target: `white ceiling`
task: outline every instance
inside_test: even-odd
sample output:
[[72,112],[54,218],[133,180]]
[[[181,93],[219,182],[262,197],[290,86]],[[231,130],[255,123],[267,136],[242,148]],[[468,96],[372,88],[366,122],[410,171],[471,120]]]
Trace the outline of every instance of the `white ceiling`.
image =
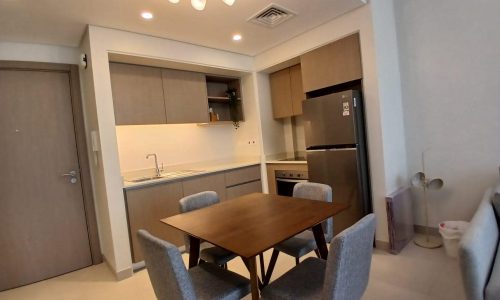
[[[172,39],[254,56],[293,37],[320,25],[362,5],[364,0],[237,0],[231,8],[219,0],[207,0],[205,11],[197,11],[192,8],[189,0],[183,0],[178,4],[172,4],[166,0],[0,0],[0,40],[7,41],[37,43],[71,46],[78,46],[85,29],[86,24],[90,24]],[[275,3],[299,14],[271,30],[248,22],[246,20],[271,3]],[[140,17],[142,11],[150,11],[155,15],[153,20],[145,20]],[[243,41],[233,42],[231,38],[234,33],[242,33]]]

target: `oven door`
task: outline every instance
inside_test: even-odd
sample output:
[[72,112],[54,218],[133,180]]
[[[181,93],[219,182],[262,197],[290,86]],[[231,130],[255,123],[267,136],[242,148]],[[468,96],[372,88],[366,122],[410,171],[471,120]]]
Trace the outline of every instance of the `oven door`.
[[293,192],[294,186],[298,183],[303,182],[307,182],[307,180],[299,179],[292,179],[276,178],[276,185],[277,193],[278,195],[289,196],[293,196]]

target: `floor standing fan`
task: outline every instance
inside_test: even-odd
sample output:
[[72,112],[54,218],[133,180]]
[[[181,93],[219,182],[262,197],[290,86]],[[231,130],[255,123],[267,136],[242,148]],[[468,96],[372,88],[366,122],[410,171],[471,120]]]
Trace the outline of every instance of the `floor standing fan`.
[[416,187],[420,187],[423,188],[423,198],[424,208],[425,222],[426,226],[424,235],[417,235],[414,239],[414,243],[419,246],[425,248],[437,248],[442,246],[442,240],[437,236],[431,236],[429,233],[429,208],[427,196],[427,190],[437,190],[442,188],[444,183],[442,179],[438,178],[434,179],[428,179],[425,174],[424,154],[422,152],[422,166],[423,172],[419,172],[414,175],[411,180],[411,184]]

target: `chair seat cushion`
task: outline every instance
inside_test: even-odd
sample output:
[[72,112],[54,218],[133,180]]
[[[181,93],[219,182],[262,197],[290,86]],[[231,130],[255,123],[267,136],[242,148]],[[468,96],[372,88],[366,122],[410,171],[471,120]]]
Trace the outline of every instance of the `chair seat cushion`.
[[292,269],[263,289],[262,294],[262,299],[274,299],[278,300],[283,299],[321,299],[326,266],[326,262],[327,261],[315,258],[308,258],[302,262],[296,267]]
[[220,247],[212,246],[213,247],[208,247],[201,250],[200,253],[200,259],[217,265],[221,265],[225,264],[229,261],[236,257],[237,255],[231,252],[221,248]]
[[[500,250],[498,247],[497,250],[495,261],[493,265],[492,271],[485,291],[485,299],[488,300],[500,300]],[[499,246],[500,248],[500,243]]]
[[190,276],[196,293],[197,299],[203,300],[214,299],[229,300],[242,298],[250,292],[250,283],[248,279],[233,272],[222,269],[211,263],[203,263],[188,270]]
[[306,254],[316,249],[316,243],[312,231],[308,230],[300,233],[291,238],[284,241],[275,246],[275,249],[279,251],[287,254],[294,257],[301,257]]

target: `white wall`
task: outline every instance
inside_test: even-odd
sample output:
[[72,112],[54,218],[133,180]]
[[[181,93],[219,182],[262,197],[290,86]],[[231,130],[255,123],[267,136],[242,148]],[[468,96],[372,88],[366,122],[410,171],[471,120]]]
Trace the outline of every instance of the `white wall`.
[[[379,62],[385,71],[393,72],[387,65],[393,61],[383,61],[384,56],[377,54],[374,43],[376,38],[383,38],[391,34],[390,29],[382,27],[374,31],[378,33],[375,37],[372,20],[371,4],[366,5],[288,41],[255,57],[255,70],[264,70],[274,65],[294,58],[304,53],[356,32],[360,34],[363,75],[365,110],[367,125],[372,192],[374,210],[377,216],[377,240],[387,242],[388,238],[385,196],[397,188],[395,183],[399,183],[398,178],[401,173],[406,174],[406,161],[401,157],[397,157],[402,161],[395,161],[389,156],[392,152],[401,153],[394,147],[401,147],[405,153],[404,137],[400,131],[390,131],[383,137],[383,129],[386,130],[391,123],[382,124],[382,115],[390,117],[391,109],[384,115],[383,109],[391,108],[390,104],[384,105],[380,102],[389,101],[398,102],[397,95],[393,95],[385,89],[378,90]],[[273,139],[264,130],[263,135],[264,143]],[[403,126],[397,123],[402,120],[396,119],[393,125]],[[395,74],[387,79],[397,78],[399,74]],[[264,98],[259,100],[261,104],[268,100]],[[263,115],[263,119],[267,116]]]
[[60,46],[25,43],[19,43],[0,41],[0,60],[21,61],[56,63],[75,64],[79,64],[80,49],[76,48]]
[[[105,249],[103,246],[104,254],[111,266],[118,275],[131,269],[131,260],[125,207],[122,188],[121,171],[119,156],[119,145],[128,144],[131,138],[138,138],[144,131],[139,128],[116,129],[115,123],[109,69],[108,52],[132,55],[238,71],[250,73],[243,80],[243,89],[244,105],[246,121],[237,132],[228,127],[224,128],[194,128],[190,125],[183,125],[161,128],[156,133],[163,138],[176,129],[199,133],[206,131],[217,132],[219,137],[216,142],[223,143],[222,139],[229,137],[228,145],[236,140],[236,146],[225,147],[227,155],[231,155],[236,148],[243,149],[241,153],[250,153],[260,150],[260,131],[255,100],[253,99],[255,94],[254,79],[250,74],[252,70],[253,61],[251,57],[175,41],[132,33],[93,26],[89,26],[90,56],[93,67],[86,72],[91,72],[93,76],[88,76],[92,81],[95,98],[95,105],[94,116],[98,125],[101,147],[101,164],[96,176],[97,188],[103,188],[98,194],[99,198],[97,206],[105,224],[101,229],[109,231],[104,235],[108,241],[105,245],[113,245]],[[158,145],[154,137],[150,136],[146,139],[148,145],[143,147],[150,147]],[[136,157],[145,153],[127,152],[126,156]],[[255,140],[256,144],[242,147],[249,140]],[[168,144],[162,153],[170,149]],[[143,148],[139,152],[151,149]]]
[[[500,1],[409,0],[396,2],[395,6],[400,56],[403,101],[409,165],[409,175],[421,170],[420,153],[425,149],[429,149],[426,153],[426,172],[431,177],[442,177],[445,183],[444,190],[429,193],[431,202],[430,223],[435,227],[441,220],[469,220],[478,204],[484,189],[496,181],[500,164],[500,58],[500,20],[498,16]],[[418,205],[417,224],[425,225],[421,215],[422,206]]]
[[372,10],[376,60],[377,68],[377,83],[378,81],[380,119],[382,127],[382,136],[385,177],[385,187],[387,195],[408,184],[407,172],[407,164],[405,134],[404,126],[402,102],[400,72],[398,56],[398,46],[395,26],[394,5],[393,0],[379,0],[372,2],[371,6]]

